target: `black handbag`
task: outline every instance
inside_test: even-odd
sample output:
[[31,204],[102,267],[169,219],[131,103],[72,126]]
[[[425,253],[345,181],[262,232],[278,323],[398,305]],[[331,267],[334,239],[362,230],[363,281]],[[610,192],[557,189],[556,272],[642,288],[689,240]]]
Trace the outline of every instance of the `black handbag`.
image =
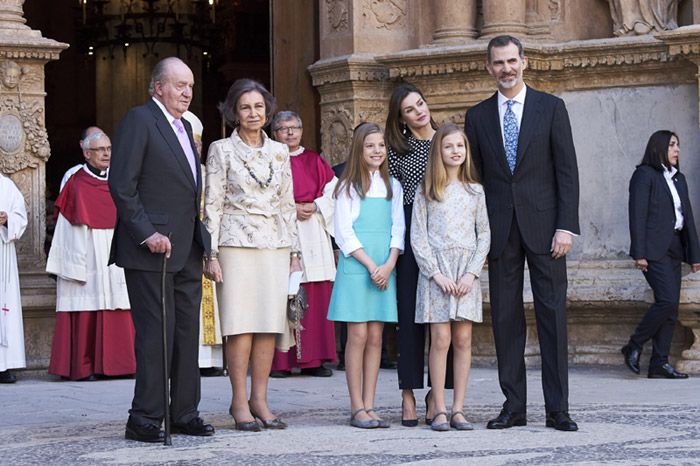
[[301,360],[301,321],[304,317],[308,308],[307,297],[305,289],[300,286],[297,294],[288,296],[287,309],[287,317],[294,329],[296,345],[296,352],[297,360]]

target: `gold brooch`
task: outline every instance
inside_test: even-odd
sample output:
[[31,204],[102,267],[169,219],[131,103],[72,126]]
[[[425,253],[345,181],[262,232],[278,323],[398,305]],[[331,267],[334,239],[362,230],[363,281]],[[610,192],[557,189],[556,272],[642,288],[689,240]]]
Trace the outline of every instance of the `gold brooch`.
[[279,152],[276,156],[276,158],[278,162],[282,162],[284,159],[284,155],[280,153]]

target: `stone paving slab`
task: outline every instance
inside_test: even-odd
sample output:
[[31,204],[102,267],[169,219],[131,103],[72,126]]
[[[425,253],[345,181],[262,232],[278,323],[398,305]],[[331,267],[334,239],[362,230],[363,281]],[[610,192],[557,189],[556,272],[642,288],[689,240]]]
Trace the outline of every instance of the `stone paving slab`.
[[[579,432],[567,433],[545,428],[539,370],[528,371],[530,400],[527,426],[500,431],[485,430],[485,422],[499,411],[502,400],[495,368],[473,368],[465,407],[468,418],[475,424],[475,431],[435,433],[422,423],[416,428],[400,427],[400,400],[395,371],[381,370],[377,399],[378,412],[393,423],[390,429],[362,430],[348,427],[348,398],[342,371],[329,378],[294,377],[270,380],[270,406],[291,425],[286,431],[236,432],[226,410],[230,402],[230,386],[226,377],[202,378],[201,416],[217,428],[215,437],[201,438],[174,435],[172,447],[127,441],[122,437],[134,381],[61,382],[50,379],[22,377],[16,385],[0,386],[1,421],[0,426],[0,465],[135,465],[140,464],[225,465],[339,465],[352,464],[385,465],[402,464],[425,465],[549,465],[560,464],[597,465],[700,465],[700,377],[687,380],[651,380],[636,376],[620,368],[580,367],[570,370],[571,414],[580,426]],[[424,415],[423,402],[419,401],[419,415]],[[416,396],[421,399],[426,390],[418,390]]]

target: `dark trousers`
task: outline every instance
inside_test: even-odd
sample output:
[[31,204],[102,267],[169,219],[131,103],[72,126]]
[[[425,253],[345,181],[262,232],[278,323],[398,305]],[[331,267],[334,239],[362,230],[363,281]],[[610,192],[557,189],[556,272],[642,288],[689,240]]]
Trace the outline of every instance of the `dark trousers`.
[[655,368],[667,363],[672,339],[676,324],[680,297],[681,279],[681,263],[683,255],[683,249],[680,234],[675,234],[666,255],[660,260],[648,260],[648,269],[644,275],[654,294],[654,303],[649,308],[630,339],[630,343],[640,350],[644,344],[651,339],[653,344],[650,362],[650,368]]
[[[397,362],[399,389],[419,389],[424,387],[425,357],[425,346],[426,332],[429,337],[429,328],[427,324],[415,324],[417,282],[419,274],[419,269],[414,256],[410,241],[410,232],[412,213],[412,205],[405,205],[404,209],[406,230],[404,253],[400,255],[396,265],[397,278],[398,323],[397,328]],[[448,356],[445,389],[453,389],[452,358],[452,350],[451,347]]]
[[565,258],[553,259],[550,254],[535,254],[527,249],[522,239],[517,222],[514,216],[506,248],[497,259],[489,258],[489,281],[492,323],[497,355],[500,386],[506,398],[503,408],[512,412],[525,412],[527,402],[524,351],[526,340],[526,324],[523,300],[524,266],[526,259],[529,269],[542,364],[542,381],[546,411],[568,411],[568,374],[566,308],[567,279]]
[[[199,415],[197,408],[200,398],[200,378],[198,364],[199,315],[201,296],[202,254],[199,246],[194,245],[184,268],[178,272],[166,274],[165,300],[166,310],[168,358],[170,379],[170,416],[174,423],[185,423]],[[162,334],[161,273],[126,269],[125,274],[135,330],[136,376],[133,402],[129,412],[132,420],[138,424],[149,422],[160,423],[164,416],[164,400]]]

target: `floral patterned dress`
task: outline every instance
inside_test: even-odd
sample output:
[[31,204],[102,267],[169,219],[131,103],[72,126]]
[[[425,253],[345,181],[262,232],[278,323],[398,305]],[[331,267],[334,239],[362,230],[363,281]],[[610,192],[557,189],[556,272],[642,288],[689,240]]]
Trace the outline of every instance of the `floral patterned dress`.
[[[428,201],[422,191],[417,192],[414,203],[411,236],[411,243],[420,271],[418,282],[415,323],[441,323],[458,320],[482,321],[482,295],[479,277],[490,247],[490,231],[483,187],[478,184],[465,185],[458,182],[452,182],[446,186],[443,201]],[[438,272],[453,280],[457,281],[469,272],[476,276],[471,290],[467,295],[458,298],[444,293],[432,278]]]

